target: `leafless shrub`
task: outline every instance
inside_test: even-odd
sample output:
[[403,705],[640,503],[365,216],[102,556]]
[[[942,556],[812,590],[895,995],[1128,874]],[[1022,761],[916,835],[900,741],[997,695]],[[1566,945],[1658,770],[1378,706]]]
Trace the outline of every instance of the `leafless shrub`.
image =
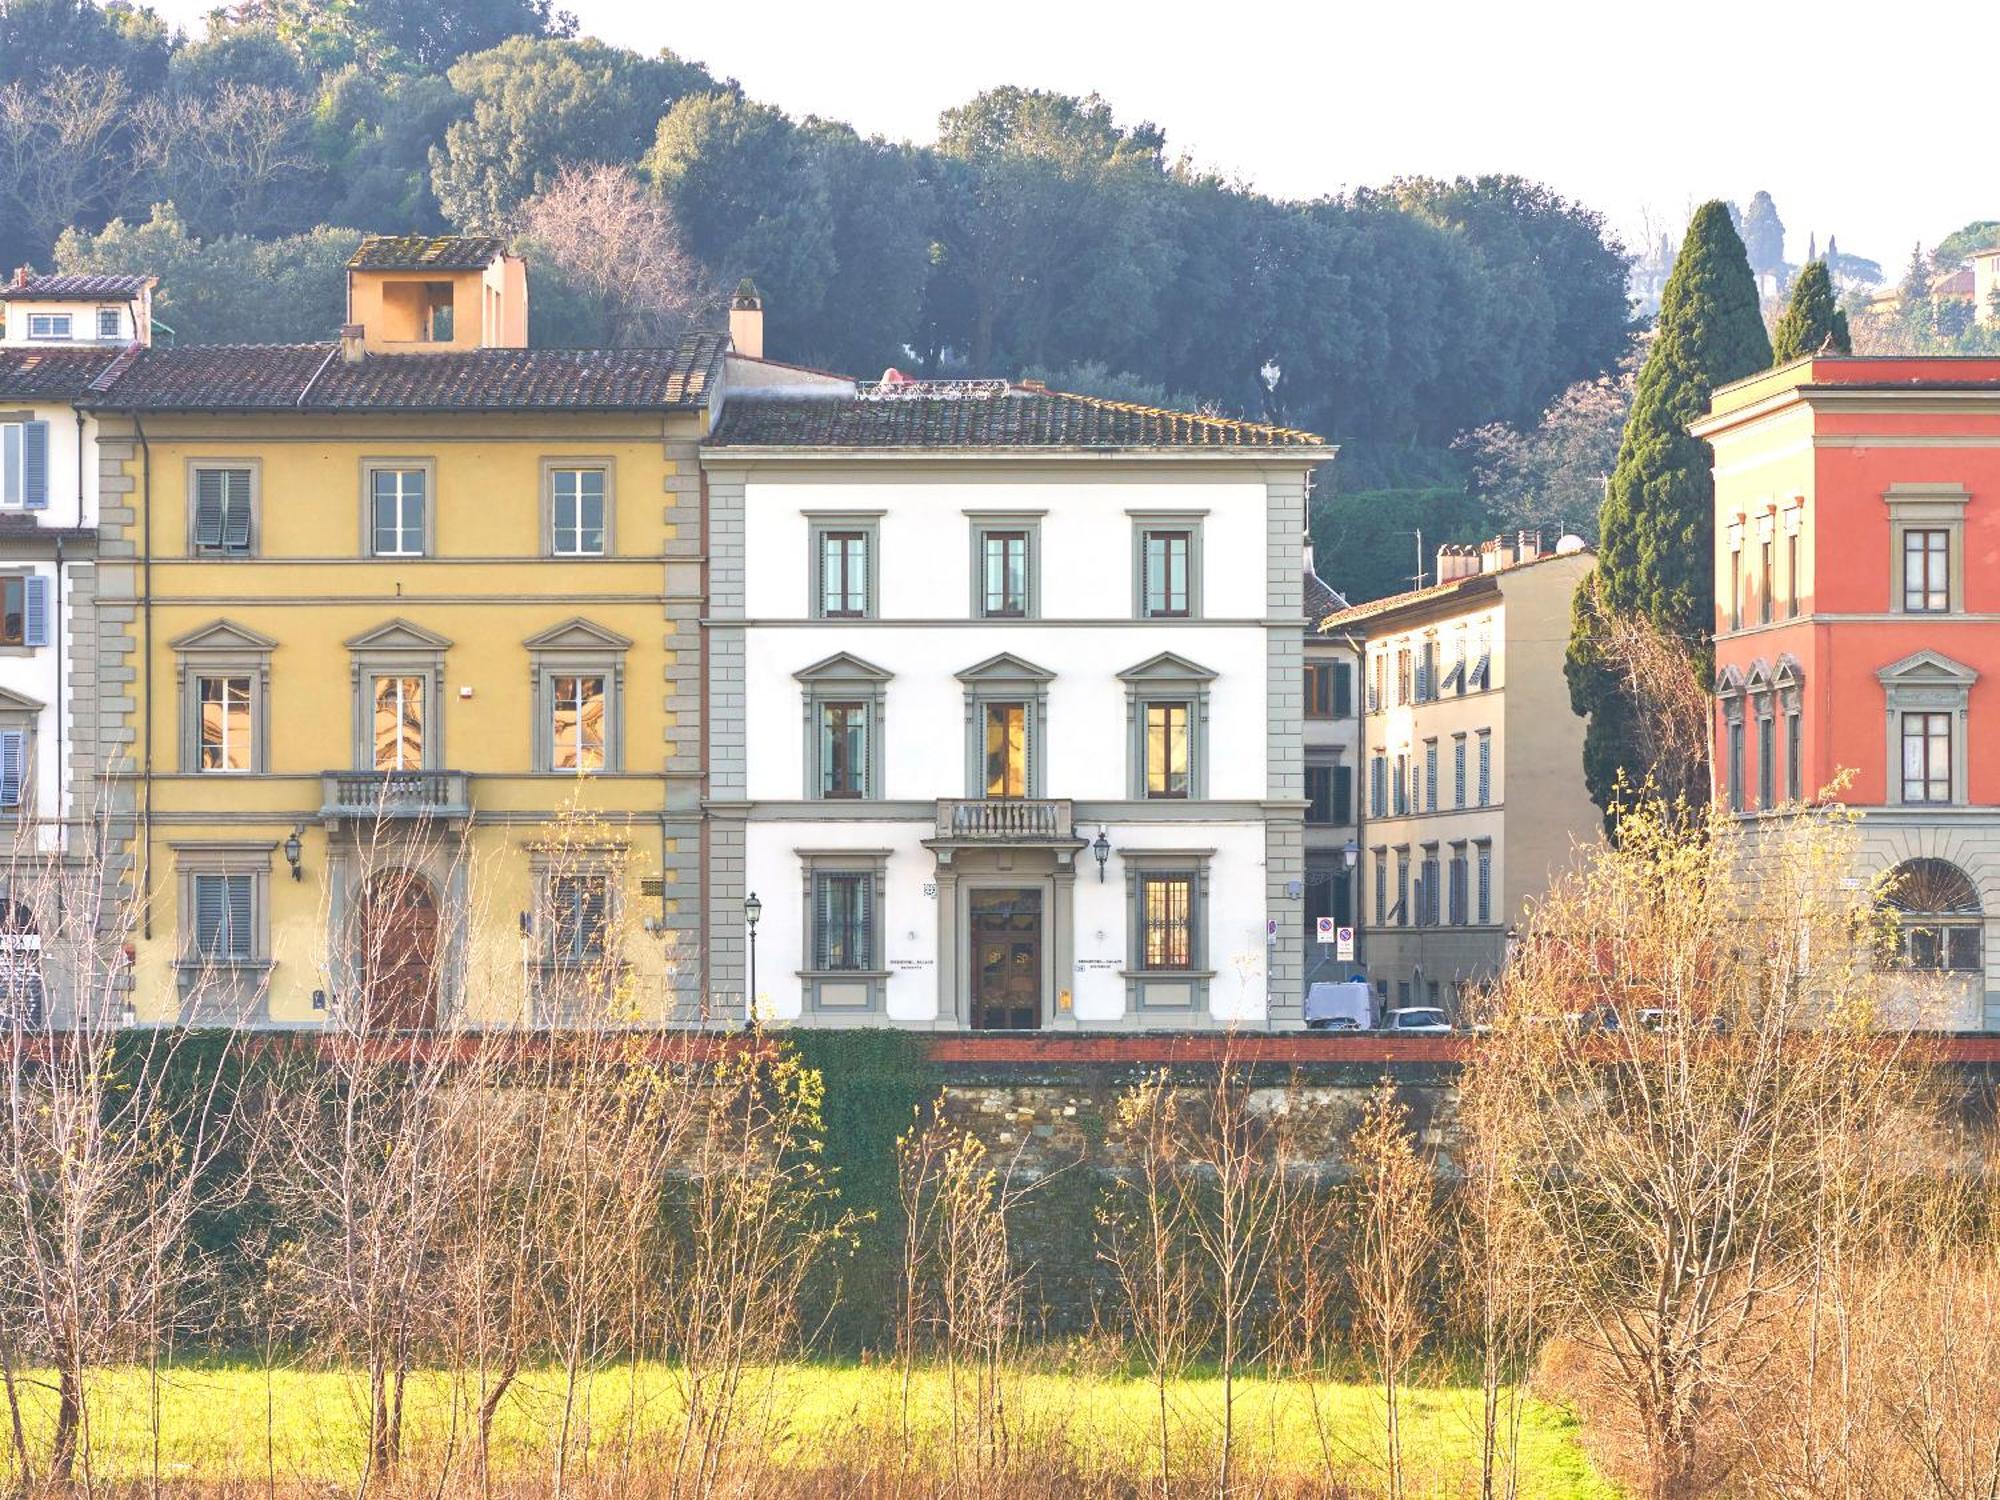
[[269,232],[282,224],[280,195],[305,179],[315,167],[308,131],[311,101],[296,91],[227,81],[200,99],[160,94],[142,99],[131,112],[134,166],[146,176],[158,201],[171,201],[196,232],[214,233],[219,225],[238,235]]
[[619,166],[565,167],[546,191],[524,203],[520,211],[522,239],[531,253],[604,311],[604,336],[612,346],[660,346],[712,316],[719,302],[715,288],[687,250],[663,200],[645,191],[629,172]]
[[33,243],[50,244],[66,229],[89,220],[115,197],[131,171],[118,138],[130,108],[130,91],[119,71],[53,68],[40,72],[34,85],[22,80],[0,90],[0,204],[10,205]]

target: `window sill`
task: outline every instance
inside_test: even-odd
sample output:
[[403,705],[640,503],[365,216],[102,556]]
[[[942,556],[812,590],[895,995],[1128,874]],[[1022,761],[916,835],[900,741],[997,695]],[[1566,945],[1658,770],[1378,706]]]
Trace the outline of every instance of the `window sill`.
[[845,980],[849,981],[887,979],[890,971],[884,969],[808,969],[795,971],[795,977],[805,980]]
[[1209,969],[1185,968],[1130,968],[1118,970],[1121,978],[1133,980],[1212,980],[1216,975],[1216,971]]
[[175,961],[175,970],[182,975],[203,975],[267,974],[275,968],[275,962],[267,959],[221,959],[183,958]]

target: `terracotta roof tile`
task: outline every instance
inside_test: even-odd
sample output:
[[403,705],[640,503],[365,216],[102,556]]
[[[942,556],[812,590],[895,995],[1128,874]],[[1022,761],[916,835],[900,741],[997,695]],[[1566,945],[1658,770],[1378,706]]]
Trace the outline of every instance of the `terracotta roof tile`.
[[75,349],[42,349],[30,347],[0,346],[0,400],[74,401],[87,395],[92,385],[124,352],[115,348]]
[[859,449],[958,448],[1049,449],[1140,448],[1269,449],[1330,448],[1319,436],[1301,431],[1072,394],[1016,387],[999,394],[950,396],[920,394],[849,398],[738,398],[728,402],[710,446]]
[[355,365],[342,361],[337,344],[188,346],[144,351],[93,403],[114,410],[255,410],[469,412],[523,410],[637,410],[699,407],[720,362],[726,340],[716,333],[687,336],[674,348],[608,350],[482,349],[454,353],[371,355]]
[[503,240],[491,237],[443,236],[401,236],[369,235],[362,242],[346,264],[351,269],[395,271],[437,270],[442,271],[482,270],[506,250]]
[[76,298],[135,297],[157,280],[147,275],[79,273],[68,274],[31,275],[0,282],[0,301],[35,300],[56,300]]

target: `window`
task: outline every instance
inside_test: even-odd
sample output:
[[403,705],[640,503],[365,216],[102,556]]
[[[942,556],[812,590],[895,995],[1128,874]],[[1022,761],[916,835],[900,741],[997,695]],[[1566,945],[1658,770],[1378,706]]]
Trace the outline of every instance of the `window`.
[[847,973],[873,971],[876,967],[871,911],[874,877],[868,872],[818,872],[813,875],[813,965],[821,972]]
[[588,771],[605,769],[606,678],[596,674],[556,674],[552,679],[551,704],[551,769],[558,771]]
[[1384,754],[1378,751],[1371,756],[1369,772],[1370,785],[1369,792],[1370,815],[1376,817],[1386,816],[1386,762]]
[[1951,714],[1938,712],[1904,712],[1901,716],[1901,736],[1903,763],[1902,802],[1907,803],[1943,803],[1952,801],[1952,749]]
[[1409,789],[1411,784],[1409,772],[1409,758],[1407,754],[1398,754],[1395,759],[1394,804],[1396,816],[1405,816],[1411,811],[1409,795]]
[[1466,627],[1460,626],[1453,631],[1453,660],[1444,687],[1462,696],[1467,689],[1468,667],[1468,637]]
[[1147,970],[1191,969],[1196,967],[1195,880],[1191,874],[1148,874],[1140,876],[1142,928],[1141,966]]
[[[1054,675],[1006,652],[956,675],[965,686],[967,797],[1011,800],[1044,797],[1043,746],[1046,740],[1047,685]],[[1144,700],[1138,689],[1158,659],[1126,673],[1128,696],[1127,780],[1130,796],[1143,797],[1146,763]],[[1191,761],[1191,776],[1199,778],[1199,769]],[[1198,759],[1198,744],[1190,753]]]
[[1190,523],[1158,522],[1142,523],[1137,530],[1139,618],[1189,618],[1199,614],[1199,529]]
[[1491,685],[1492,626],[1490,621],[1482,621],[1478,627],[1476,655],[1470,675],[1470,686],[1475,689],[1485,689]]
[[1306,663],[1304,680],[1305,714],[1306,719],[1323,720],[1349,717],[1351,713],[1351,664],[1332,660]]
[[1729,808],[1735,812],[1743,812],[1745,805],[1745,770],[1744,766],[1745,742],[1744,725],[1739,717],[1731,721],[1728,726],[1728,770]]
[[1410,856],[1407,848],[1398,848],[1396,852],[1396,895],[1394,913],[1396,926],[1411,926],[1410,895]]
[[1729,600],[1729,627],[1733,630],[1740,629],[1742,624],[1742,560],[1740,543],[1730,551]]
[[426,494],[428,473],[422,468],[379,467],[370,469],[370,547],[375,556],[423,556],[426,551]]
[[97,312],[97,335],[100,340],[115,340],[120,337],[121,329],[120,313],[114,308],[100,308]]
[[1187,798],[1190,794],[1189,763],[1191,737],[1189,704],[1184,702],[1145,704],[1145,789],[1147,798]]
[[1419,703],[1432,701],[1437,695],[1436,678],[1437,644],[1434,638],[1427,638],[1419,645],[1416,666],[1416,699]]
[[197,467],[193,469],[193,550],[199,554],[213,556],[249,556],[254,546],[256,471],[253,467]]
[[822,618],[866,618],[870,613],[870,556],[873,532],[861,530],[826,529],[818,532],[816,538],[818,573],[817,614]]
[[0,423],[0,505],[29,509],[42,509],[48,505],[49,456],[49,427],[45,421]]
[[1003,619],[1027,619],[1039,612],[1038,581],[1039,527],[1035,518],[1007,518],[973,522],[974,564],[973,613],[976,618]]
[[380,771],[412,771],[424,767],[424,722],[425,678],[421,676],[377,676],[373,680],[373,769]]
[[1028,709],[1025,703],[986,703],[984,718],[984,796],[991,798],[1025,798],[1028,794]]
[[1467,745],[1465,733],[1458,733],[1453,736],[1454,807],[1465,808],[1467,791]]
[[880,796],[880,740],[887,682],[892,674],[843,652],[796,674],[803,685],[806,731],[804,758],[806,780],[804,794],[809,799],[866,799]]
[[1468,863],[1466,846],[1461,843],[1452,846],[1449,870],[1449,923],[1455,926],[1465,926],[1468,921]]
[[257,948],[254,912],[256,877],[249,873],[200,873],[190,876],[194,916],[190,955],[200,961],[226,963],[247,962],[256,958]]
[[1910,528],[1903,531],[1904,612],[1948,612],[1951,606],[1949,557],[1950,532],[1944,529]]
[[1759,788],[1759,807],[1768,810],[1776,804],[1776,775],[1775,722],[1768,706],[1759,716],[1758,784]]
[[196,769],[203,772],[241,772],[253,769],[252,677],[232,675],[198,677],[196,688],[199,707],[199,757]]
[[23,721],[27,727],[0,730],[0,807],[17,809],[27,804],[33,743],[32,728],[33,721],[31,717]]
[[1328,825],[1335,822],[1334,780],[1338,768],[1330,763],[1308,763],[1305,767],[1305,790],[1308,805],[1305,814],[1307,824]]
[[69,340],[72,336],[72,314],[30,314],[27,319],[28,339],[33,340]]
[[550,465],[545,468],[551,531],[551,552],[558,557],[604,556],[609,550],[609,468],[604,466],[576,467]]
[[1917,858],[1895,868],[1887,882],[1885,900],[1899,927],[1898,954],[1901,967],[1928,971],[1983,975],[1983,908],[1978,892],[1969,877],[1953,863],[1935,858]]
[[35,574],[0,574],[0,646],[27,649],[43,647],[49,645],[50,605],[50,578]]
[[1803,798],[1802,749],[1802,715],[1795,704],[1785,714],[1786,724],[1787,793],[1789,798],[1796,801]]
[[1787,585],[1787,615],[1794,618],[1799,615],[1801,607],[1800,544],[1799,532],[1796,528],[1796,512],[1793,512],[1793,529],[1788,532],[1786,539],[1787,559],[1786,563]]
[[548,961],[556,965],[586,963],[602,960],[607,955],[610,926],[611,883],[608,875],[566,873],[549,876],[546,886],[549,914],[548,930],[549,940]]
[[1759,614],[1761,623],[1768,624],[1773,621],[1775,596],[1775,543],[1773,538],[1766,536],[1760,542]]
[[1378,849],[1373,856],[1374,924],[1379,927],[1386,924],[1387,892],[1387,856],[1385,851]]
[[1439,852],[1436,845],[1425,845],[1423,851],[1419,887],[1419,905],[1418,920],[1421,925],[1438,926],[1440,913],[1440,867]]
[[1477,805],[1484,808],[1492,804],[1492,766],[1490,730],[1479,730],[1477,734]]
[[1371,657],[1369,678],[1366,691],[1366,707],[1368,712],[1373,713],[1379,711],[1383,705],[1383,688],[1386,665],[1386,658],[1384,654],[1378,653]]
[[1425,771],[1425,808],[1430,811],[1436,811],[1438,806],[1438,774],[1439,768],[1438,741],[1434,738],[1424,740]]
[[1476,877],[1476,920],[1481,925],[1488,925],[1491,921],[1491,872],[1492,848],[1490,843],[1480,842],[1475,847]]
[[1409,647],[1403,646],[1398,648],[1396,655],[1397,667],[1397,686],[1396,703],[1400,706],[1409,704],[1412,700],[1412,654]]
[[534,769],[538,772],[571,773],[623,770],[623,723],[624,656],[632,641],[583,619],[573,619],[527,639],[535,688],[534,721]]

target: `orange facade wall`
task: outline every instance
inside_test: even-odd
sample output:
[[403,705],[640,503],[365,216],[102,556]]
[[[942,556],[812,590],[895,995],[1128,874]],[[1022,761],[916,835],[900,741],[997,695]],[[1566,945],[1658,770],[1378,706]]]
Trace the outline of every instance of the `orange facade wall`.
[[[1921,650],[1934,650],[1979,672],[1968,699],[1967,790],[1971,803],[2000,803],[2000,360],[1849,359],[1811,360],[1719,393],[1712,416],[1696,428],[1714,447],[1716,486],[1717,671],[1749,674],[1760,661],[1771,671],[1789,654],[1802,680],[1803,781],[1808,792],[1851,772],[1844,800],[1870,806],[1890,801],[1888,724],[1880,670]],[[1963,486],[1963,562],[1949,614],[1903,614],[1888,495],[1895,485]],[[1787,577],[1782,520],[1776,527],[1779,558],[1771,625],[1762,624],[1756,518],[1798,505],[1799,579]],[[1744,536],[1741,627],[1732,628],[1729,536],[1735,524]],[[1759,784],[1755,714],[1746,723],[1744,783],[1752,805]],[[1725,719],[1717,710],[1717,778],[1727,778]],[[1774,776],[1781,799],[1786,782],[1782,763]]]

